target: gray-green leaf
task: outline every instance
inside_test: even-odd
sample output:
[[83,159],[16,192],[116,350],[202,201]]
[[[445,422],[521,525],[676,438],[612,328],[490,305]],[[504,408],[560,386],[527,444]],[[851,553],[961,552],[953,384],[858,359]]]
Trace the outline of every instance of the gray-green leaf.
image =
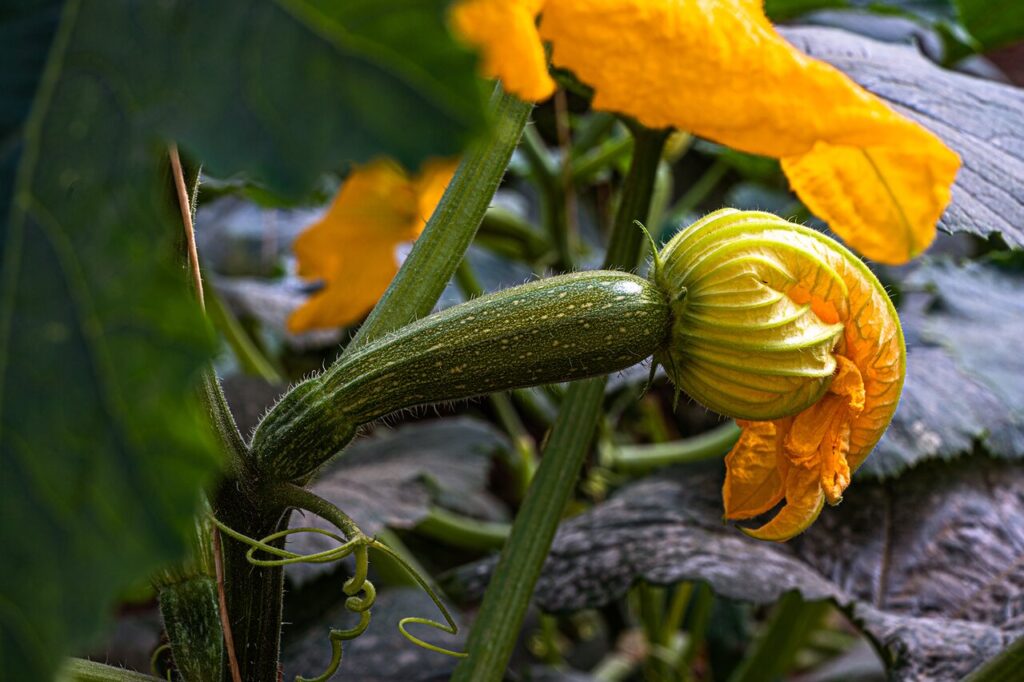
[[908,345],[907,376],[899,407],[886,435],[860,469],[865,475],[892,476],[928,458],[952,459],[979,447],[994,456],[1010,459],[1024,458],[1024,355],[1020,351],[1020,341],[1024,336],[1024,274],[975,262],[960,266],[946,262],[923,263],[904,283],[900,314]]
[[940,68],[909,46],[886,44],[840,30],[801,27],[779,29],[783,36],[806,54],[829,63],[844,72],[863,87],[890,103],[895,110],[918,122],[936,134],[961,157],[963,165],[954,184],[952,201],[940,220],[940,227],[947,232],[966,232],[984,237],[998,233],[1011,247],[1024,248],[1024,186],[1020,182],[1024,170],[1024,90],[999,83],[983,80]]
[[[666,585],[691,580],[707,581],[719,595],[750,602],[771,604],[787,591],[797,590],[808,600],[831,599],[844,608],[879,645],[898,679],[959,679],[1024,632],[1024,471],[1020,464],[979,459],[919,466],[894,482],[854,482],[840,507],[827,509],[806,533],[786,545],[754,541],[721,522],[721,472],[716,470],[679,469],[635,483],[607,502],[562,524],[533,597],[542,609],[560,611],[599,607],[623,595],[636,580]],[[462,572],[451,584],[469,597],[481,593],[493,564],[481,562]]]

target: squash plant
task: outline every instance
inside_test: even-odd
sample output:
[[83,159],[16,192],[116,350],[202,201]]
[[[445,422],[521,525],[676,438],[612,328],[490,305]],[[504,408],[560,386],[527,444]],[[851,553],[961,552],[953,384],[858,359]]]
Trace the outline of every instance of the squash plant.
[[[904,306],[931,291],[1016,287],[1024,216],[1015,195],[1024,97],[1015,86],[969,78],[946,68],[969,54],[1010,44],[1024,35],[1022,14],[1007,4],[996,23],[971,0],[928,11],[890,2],[937,41],[941,67],[907,46],[884,45],[843,30],[772,25],[828,3],[632,0],[289,2],[20,2],[0,14],[5,92],[0,173],[4,287],[0,308],[0,545],[0,669],[4,679],[254,681],[281,680],[287,569],[344,565],[336,599],[346,619],[321,633],[324,667],[287,671],[301,681],[369,677],[344,655],[374,627],[380,584],[403,581],[427,594],[442,621],[410,614],[397,622],[407,646],[454,663],[452,680],[503,680],[531,606],[574,612],[622,599],[645,645],[632,663],[613,651],[590,670],[599,679],[768,679],[790,672],[815,635],[844,629],[826,624],[830,599],[863,628],[895,676],[973,674],[976,679],[1006,679],[1021,658],[1018,620],[954,615],[978,628],[938,627],[907,646],[906,636],[929,631],[805,571],[820,526],[856,535],[841,519],[876,467],[900,475],[908,464],[980,450],[1007,461],[1019,456],[1023,401],[980,356],[959,324],[909,306],[906,339],[891,294]],[[480,554],[500,546],[500,558],[458,566],[442,580],[423,563],[453,566],[445,551],[417,548],[345,507],[367,493],[352,483],[326,496],[317,484],[346,463],[366,427],[409,409],[481,397],[516,442],[504,472],[517,510],[512,524],[486,523],[433,507],[414,532]],[[353,333],[316,371],[288,371],[256,330],[240,323],[203,255],[204,206],[235,197],[264,208],[320,204],[341,184],[324,217],[296,239],[297,273],[308,285],[277,334],[343,328]],[[159,605],[163,633],[148,675],[83,657],[104,630],[112,606],[140,584]],[[959,367],[968,417],[994,403],[1006,411],[965,423],[929,409],[911,362],[902,418],[897,410],[908,367],[917,343],[946,349],[935,367]],[[214,362],[218,339],[224,339],[240,365],[266,377],[291,379],[248,434],[240,431]],[[717,662],[709,619],[724,597],[777,605],[740,665]],[[980,270],[906,276],[899,268],[929,249],[938,229],[991,238],[969,248],[988,259]],[[693,516],[675,524],[697,567],[662,553],[621,509],[663,505],[674,494]],[[466,256],[472,246],[529,267],[536,280],[484,293]],[[621,445],[639,434],[663,442],[673,413],[698,404],[732,422],[678,443]],[[604,494],[642,470],[699,460],[724,461],[725,469],[642,482],[606,504]],[[801,576],[788,594],[773,575],[758,575],[753,592],[721,578],[760,558]],[[631,389],[617,409],[605,405],[607,377],[646,362],[648,398]],[[607,562],[581,524],[586,519],[654,563]],[[697,487],[710,482],[731,526],[726,541],[693,522],[706,509]],[[455,635],[459,591],[480,603],[462,647],[447,646],[425,625]],[[542,614],[539,658],[562,667],[565,623]],[[979,579],[989,591],[1021,561],[1014,538]],[[589,578],[561,558],[573,532],[602,589],[580,589]],[[492,205],[501,186],[537,202],[525,216]],[[553,401],[537,442],[519,412]],[[453,277],[467,300],[433,312]],[[615,429],[622,412],[643,412],[648,427]],[[722,185],[759,186],[759,199],[744,203]],[[1001,518],[1015,517],[1024,500],[1012,487]],[[578,492],[576,484],[595,439],[599,455]],[[948,654],[973,636],[980,659]],[[593,507],[556,534],[566,512]],[[1014,463],[1000,463],[1003,480],[1018,482]],[[624,564],[629,596],[613,588]],[[398,268],[394,247],[415,242]],[[1014,614],[1021,585],[1005,588]],[[732,559],[712,547],[737,541]],[[992,321],[971,307],[960,318]]]

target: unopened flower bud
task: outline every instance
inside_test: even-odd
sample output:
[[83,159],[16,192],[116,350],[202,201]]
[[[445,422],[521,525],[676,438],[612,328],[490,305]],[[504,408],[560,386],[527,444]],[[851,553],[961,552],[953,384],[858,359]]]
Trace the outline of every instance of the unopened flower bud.
[[832,301],[845,301],[846,286],[840,275],[821,256],[823,241],[808,230],[770,214],[726,209],[710,214],[679,233],[661,251],[654,276],[660,289],[669,297],[672,314],[671,344],[655,358],[664,366],[675,385],[712,410],[732,417],[754,420],[774,419],[794,414],[815,403],[827,391],[836,370],[835,352],[844,328],[836,316]]

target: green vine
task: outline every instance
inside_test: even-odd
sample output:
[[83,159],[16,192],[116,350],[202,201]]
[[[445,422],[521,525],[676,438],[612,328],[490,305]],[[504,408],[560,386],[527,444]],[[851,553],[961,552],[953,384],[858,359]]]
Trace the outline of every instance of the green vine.
[[[368,578],[370,549],[383,553],[403,568],[430,598],[443,616],[444,622],[413,616],[402,618],[397,625],[401,634],[412,643],[430,651],[459,658],[466,657],[465,653],[453,651],[427,642],[410,633],[407,628],[411,624],[427,625],[452,635],[457,634],[458,627],[450,613],[426,579],[399,554],[378,540],[363,533],[354,521],[336,506],[305,489],[286,483],[274,491],[276,497],[287,506],[313,513],[335,525],[344,535],[314,527],[289,528],[272,533],[260,539],[254,539],[236,531],[211,515],[212,522],[226,535],[249,546],[245,556],[250,564],[260,567],[281,567],[297,563],[320,564],[340,561],[350,556],[355,560],[354,574],[344,582],[342,589],[346,596],[345,608],[359,617],[359,621],[352,629],[330,629],[329,638],[333,654],[327,668],[321,675],[311,678],[296,676],[296,682],[327,682],[340,668],[343,655],[343,642],[354,639],[366,632],[371,620],[371,610],[376,600],[376,588]],[[309,554],[296,553],[274,545],[278,541],[296,533],[316,533],[340,543],[337,547]],[[260,552],[275,558],[259,558]]]

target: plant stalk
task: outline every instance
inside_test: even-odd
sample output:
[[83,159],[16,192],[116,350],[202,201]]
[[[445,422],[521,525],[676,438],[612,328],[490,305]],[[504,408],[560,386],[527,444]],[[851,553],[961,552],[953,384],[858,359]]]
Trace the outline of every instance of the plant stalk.
[[[258,567],[251,564],[246,556],[249,546],[222,534],[222,553],[225,593],[236,658],[241,679],[254,682],[273,682],[277,681],[283,606],[284,574],[282,567]],[[284,506],[248,487],[255,479],[249,476],[224,480],[213,500],[213,513],[222,523],[248,537],[261,538],[286,528],[290,514]],[[222,680],[232,682],[231,669],[225,660]],[[283,539],[271,544],[283,546]]]
[[471,147],[464,157],[438,205],[396,276],[347,348],[345,353],[351,353],[374,340],[430,313],[472,241],[504,174],[509,161],[526,125],[532,105],[502,91],[499,84],[492,97],[490,108],[493,127],[488,138]]
[[707,432],[690,438],[674,441],[644,445],[630,445],[614,446],[608,450],[608,466],[618,471],[629,473],[642,473],[652,469],[675,464],[696,462],[723,457],[737,441],[740,433],[739,427],[734,422],[730,421]]
[[743,661],[730,677],[728,682],[754,682],[760,680],[781,678],[792,666],[798,654],[831,607],[827,601],[805,602],[798,592],[789,592],[782,597],[756,639],[748,650]]
[[[453,677],[454,682],[483,682],[502,679],[543,564],[565,508],[571,496],[595,429],[603,400],[606,376],[571,384],[539,467],[514,523],[510,537],[503,551],[468,639],[467,650],[470,656],[458,666]],[[637,127],[635,134],[634,156],[624,185],[605,261],[606,268],[633,269],[640,259],[643,235],[633,224],[634,220],[645,220],[649,210],[656,172],[667,133]]]

